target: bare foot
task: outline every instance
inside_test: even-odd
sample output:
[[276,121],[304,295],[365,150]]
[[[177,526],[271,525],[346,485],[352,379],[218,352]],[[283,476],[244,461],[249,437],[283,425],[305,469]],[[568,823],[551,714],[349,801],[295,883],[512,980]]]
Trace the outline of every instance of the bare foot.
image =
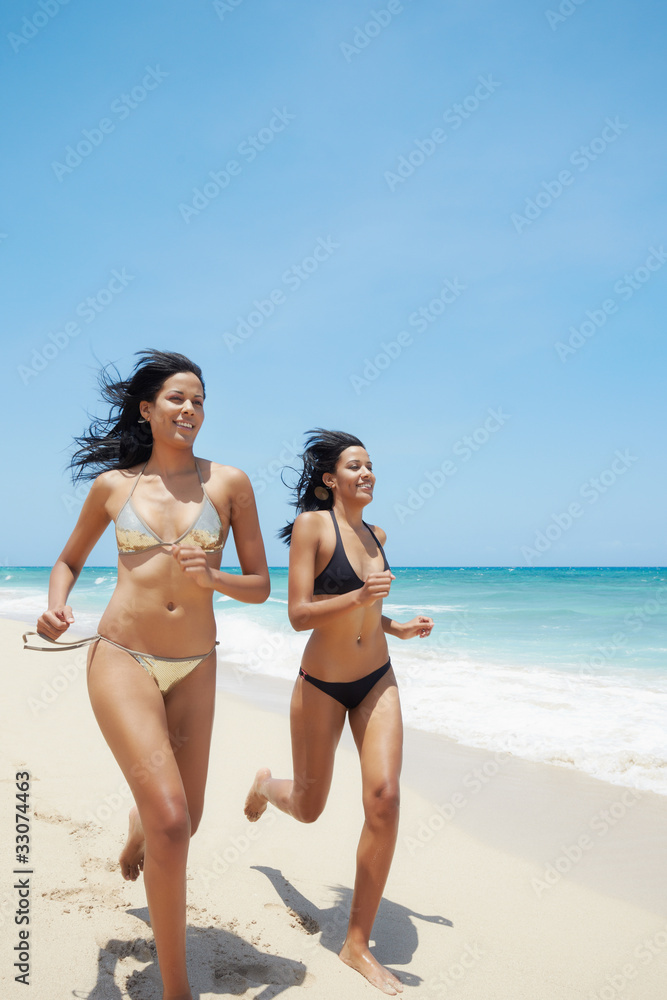
[[394,996],[403,992],[403,985],[391,972],[378,963],[366,946],[356,947],[346,941],[339,955],[340,959],[347,965],[357,971],[384,994]]
[[129,828],[127,840],[119,859],[122,875],[125,880],[135,881],[143,869],[144,855],[145,846],[143,829],[136,805],[129,810]]
[[256,774],[255,779],[246,799],[244,810],[247,819],[251,822],[256,822],[262,815],[266,809],[268,801],[266,796],[260,791],[261,786],[266,780],[271,778],[271,771],[267,768],[262,768]]

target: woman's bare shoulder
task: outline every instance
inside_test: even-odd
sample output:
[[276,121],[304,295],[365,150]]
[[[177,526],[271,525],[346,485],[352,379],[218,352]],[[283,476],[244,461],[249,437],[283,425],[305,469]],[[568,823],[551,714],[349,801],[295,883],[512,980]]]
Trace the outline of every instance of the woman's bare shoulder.
[[197,458],[196,460],[202,475],[203,480],[208,485],[232,487],[251,487],[251,481],[247,474],[240,469],[233,466],[219,463],[206,459]]
[[99,474],[92,482],[91,488],[101,492],[111,493],[120,488],[125,489],[129,483],[139,475],[144,465],[138,465],[127,469],[113,469],[107,470]]
[[380,527],[376,525],[370,525],[371,529],[379,541],[383,547],[386,542],[387,536],[385,531]]
[[326,529],[326,524],[331,522],[329,512],[325,510],[320,511],[305,511],[300,513],[296,518],[293,526],[292,539],[296,537],[306,539],[308,538],[319,539]]
[[112,501],[112,510],[117,501],[122,502],[129,490],[132,482],[139,474],[144,466],[138,465],[130,469],[108,469],[97,476],[93,479],[88,496],[92,502],[103,504]]

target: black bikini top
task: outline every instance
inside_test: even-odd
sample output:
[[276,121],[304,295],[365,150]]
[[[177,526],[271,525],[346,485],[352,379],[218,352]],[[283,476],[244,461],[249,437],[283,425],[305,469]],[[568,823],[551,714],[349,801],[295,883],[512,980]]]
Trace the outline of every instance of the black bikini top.
[[[332,508],[330,512],[336,533],[336,545],[332,556],[328,564],[316,578],[314,582],[313,595],[337,595],[344,594],[363,587],[365,583],[357,575],[353,569],[345,552],[336,518]],[[376,542],[384,560],[384,570],[390,569],[382,546],[368,524],[362,522],[368,529]]]

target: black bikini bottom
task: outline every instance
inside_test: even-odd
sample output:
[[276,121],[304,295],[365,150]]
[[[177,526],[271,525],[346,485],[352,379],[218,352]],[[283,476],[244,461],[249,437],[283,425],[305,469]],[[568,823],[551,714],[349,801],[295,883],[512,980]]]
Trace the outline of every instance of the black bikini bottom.
[[366,676],[350,682],[330,682],[319,679],[310,675],[301,667],[298,675],[343,705],[346,709],[351,710],[357,707],[381,678],[392,667],[390,658],[385,664]]

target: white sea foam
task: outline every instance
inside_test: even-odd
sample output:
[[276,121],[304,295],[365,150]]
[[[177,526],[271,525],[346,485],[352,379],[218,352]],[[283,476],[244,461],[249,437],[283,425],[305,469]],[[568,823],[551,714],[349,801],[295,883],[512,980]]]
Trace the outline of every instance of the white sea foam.
[[[665,657],[665,582],[663,571],[559,571],[536,573],[462,569],[437,571],[400,571],[403,590],[384,606],[387,614],[403,621],[423,612],[436,618],[437,628],[430,639],[404,643],[389,637],[390,652],[399,683],[406,723],[412,727],[446,735],[464,744],[491,750],[507,750],[523,758],[574,768],[614,783],[667,794],[667,677],[660,667]],[[215,601],[221,663],[234,668],[238,680],[256,673],[294,680],[309,633],[294,633],[285,616],[287,573],[276,575],[272,597],[262,606],[246,606],[218,594]],[[0,615],[34,623],[45,607],[49,571],[16,569],[6,575],[0,594]],[[73,599],[76,636],[92,634],[115,585],[115,573],[103,567],[81,573]]]
[[448,736],[462,743],[494,751],[507,750],[525,759],[572,767],[613,783],[667,794],[667,682],[666,678],[626,676],[593,676],[559,673],[548,668],[518,668],[460,660],[443,661],[438,669],[421,658],[397,659],[395,665],[407,725]]
[[[406,725],[449,737],[461,743],[494,751],[506,750],[524,759],[570,767],[615,784],[667,794],[667,678],[646,672],[640,679],[637,671],[591,676],[585,671],[560,672],[544,666],[525,667],[477,661],[432,647],[412,649],[390,639],[390,651],[399,686]],[[239,679],[254,672],[294,680],[308,635],[260,623],[244,610],[219,615],[219,661],[233,666]]]

